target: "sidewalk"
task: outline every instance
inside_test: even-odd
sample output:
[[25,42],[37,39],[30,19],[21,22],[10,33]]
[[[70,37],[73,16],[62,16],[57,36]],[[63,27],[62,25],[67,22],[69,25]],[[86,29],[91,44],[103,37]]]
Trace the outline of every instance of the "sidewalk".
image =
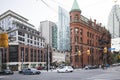
[[120,75],[119,77],[120,71],[120,66],[115,66],[117,67],[112,67],[102,70],[104,69],[98,69],[104,71],[104,73],[99,75],[93,76],[86,79],[87,80],[120,80]]
[[111,67],[106,69],[106,71],[111,72],[120,72],[120,66],[115,66],[117,67]]

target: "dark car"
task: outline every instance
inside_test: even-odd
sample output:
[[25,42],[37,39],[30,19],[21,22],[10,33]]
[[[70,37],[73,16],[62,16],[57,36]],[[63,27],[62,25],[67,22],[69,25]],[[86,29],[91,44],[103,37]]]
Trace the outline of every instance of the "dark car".
[[88,69],[95,69],[100,68],[96,65],[89,65],[85,66],[86,71]]
[[19,70],[19,74],[21,74],[25,72],[25,70],[29,69],[27,68],[23,68],[20,72]]
[[5,69],[5,70],[0,71],[0,75],[11,75],[15,73],[9,69]]
[[21,72],[25,75],[31,75],[38,74],[42,73],[38,70],[34,68],[29,68],[27,69],[23,72]]

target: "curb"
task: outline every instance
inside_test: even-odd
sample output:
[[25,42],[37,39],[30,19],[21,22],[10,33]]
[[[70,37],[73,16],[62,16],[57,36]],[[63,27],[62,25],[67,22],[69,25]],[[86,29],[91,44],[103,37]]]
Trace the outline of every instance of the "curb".
[[4,78],[6,76],[1,76],[0,74],[0,79]]

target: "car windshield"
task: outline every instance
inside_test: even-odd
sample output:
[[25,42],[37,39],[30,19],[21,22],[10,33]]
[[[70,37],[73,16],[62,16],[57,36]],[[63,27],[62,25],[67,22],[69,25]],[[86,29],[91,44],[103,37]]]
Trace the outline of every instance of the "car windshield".
[[72,69],[72,67],[70,66],[66,66],[70,69]]
[[62,69],[65,68],[63,67],[65,66],[61,66],[57,68]]
[[6,71],[12,71],[8,69],[5,69],[7,70],[3,70]]

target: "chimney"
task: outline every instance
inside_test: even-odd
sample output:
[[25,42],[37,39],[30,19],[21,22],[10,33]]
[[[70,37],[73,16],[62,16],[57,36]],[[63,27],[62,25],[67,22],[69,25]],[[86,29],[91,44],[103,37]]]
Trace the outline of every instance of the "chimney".
[[96,19],[94,19],[94,24],[96,24]]
[[100,23],[100,28],[102,25],[102,23]]

